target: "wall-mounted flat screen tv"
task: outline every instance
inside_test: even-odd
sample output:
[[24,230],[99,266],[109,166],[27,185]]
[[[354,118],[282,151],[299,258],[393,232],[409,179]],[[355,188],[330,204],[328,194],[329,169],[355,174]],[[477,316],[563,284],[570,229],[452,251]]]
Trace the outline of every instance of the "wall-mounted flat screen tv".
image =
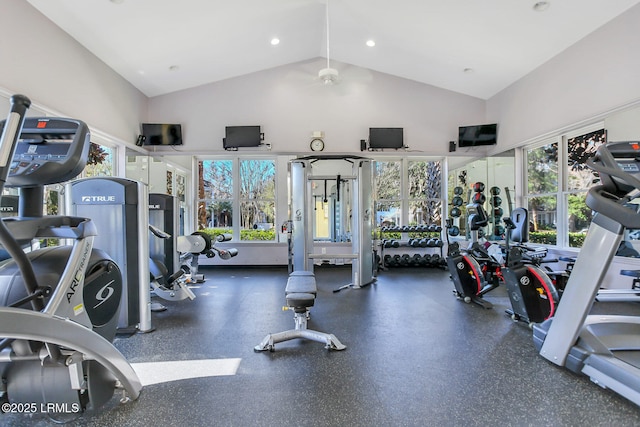
[[482,124],[484,125],[463,126],[459,127],[458,147],[462,148],[467,147],[471,147],[493,145],[497,144],[497,124]]
[[166,124],[144,123],[142,125],[142,134],[144,137],[143,145],[181,145],[183,144],[181,124]]
[[260,126],[227,126],[225,129],[225,137],[223,140],[223,145],[224,149],[232,149],[242,147],[257,147],[262,144],[263,136],[260,129]]
[[403,134],[403,128],[369,128],[369,149],[381,149],[385,148],[400,149],[404,147]]

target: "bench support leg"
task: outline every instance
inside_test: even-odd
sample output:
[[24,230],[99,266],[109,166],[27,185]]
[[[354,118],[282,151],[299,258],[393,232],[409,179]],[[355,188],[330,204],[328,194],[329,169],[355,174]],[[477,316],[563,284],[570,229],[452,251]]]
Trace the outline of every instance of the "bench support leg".
[[332,334],[325,333],[307,329],[307,312],[303,312],[295,313],[294,319],[295,321],[295,329],[267,335],[258,346],[254,347],[254,351],[258,352],[267,350],[274,351],[276,343],[297,339],[306,339],[326,344],[325,348],[332,350],[344,350],[346,347]]

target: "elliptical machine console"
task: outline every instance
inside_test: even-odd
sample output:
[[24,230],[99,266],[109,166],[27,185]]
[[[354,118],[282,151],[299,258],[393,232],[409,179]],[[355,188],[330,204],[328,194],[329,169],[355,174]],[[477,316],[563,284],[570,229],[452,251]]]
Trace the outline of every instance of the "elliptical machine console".
[[[44,185],[62,182],[76,176],[86,165],[90,139],[88,127],[79,120],[52,118],[23,118],[31,102],[25,96],[17,95],[11,98],[12,106],[8,119],[2,124],[3,131],[0,143],[0,193],[5,185],[20,188],[19,215],[0,221],[0,242],[12,258],[0,265],[0,372],[2,378],[1,399],[8,402],[33,404],[40,408],[52,404],[57,408],[64,408],[62,412],[48,415],[59,420],[67,420],[88,408],[96,408],[109,401],[118,383],[133,400],[137,398],[141,389],[140,381],[130,365],[112,344],[117,324],[122,282],[119,267],[103,252],[92,247],[96,230],[90,219],[64,216],[43,216]],[[25,253],[20,245],[42,238],[71,239],[73,246],[50,247]]]

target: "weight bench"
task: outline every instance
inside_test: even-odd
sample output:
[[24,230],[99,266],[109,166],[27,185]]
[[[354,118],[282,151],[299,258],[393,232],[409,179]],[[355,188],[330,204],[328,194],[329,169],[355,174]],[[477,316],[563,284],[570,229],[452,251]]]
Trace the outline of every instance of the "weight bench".
[[325,343],[325,348],[333,350],[342,350],[346,348],[333,334],[329,334],[307,329],[307,321],[310,317],[309,308],[313,306],[317,294],[317,290],[315,278],[312,272],[304,271],[297,271],[290,274],[285,291],[287,305],[286,309],[293,309],[294,313],[295,329],[267,335],[258,346],[254,347],[254,351],[274,351],[274,344],[294,339],[302,338],[323,343]]

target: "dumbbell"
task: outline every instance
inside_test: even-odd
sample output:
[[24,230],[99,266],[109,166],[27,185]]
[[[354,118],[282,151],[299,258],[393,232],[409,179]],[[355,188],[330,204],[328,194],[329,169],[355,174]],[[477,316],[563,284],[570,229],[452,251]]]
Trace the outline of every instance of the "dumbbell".
[[393,261],[392,261],[393,259],[391,255],[388,254],[384,256],[384,264],[386,267],[393,266],[391,265]]
[[452,200],[452,205],[456,207],[462,206],[464,204],[464,200],[459,196],[454,196]]
[[414,254],[412,257],[411,261],[412,265],[417,266],[419,266],[421,262],[422,258],[423,257],[419,254]]
[[495,186],[494,186],[490,188],[490,191],[491,195],[495,196],[499,195],[501,191],[499,187]]
[[480,193],[485,191],[485,184],[482,182],[475,182],[473,186],[473,191],[477,193]]
[[494,235],[496,236],[500,236],[504,234],[505,232],[505,228],[501,225],[496,225],[494,229]]
[[501,197],[497,196],[493,196],[490,201],[491,205],[495,207],[497,207],[501,206],[502,202],[502,201]]
[[431,265],[435,267],[440,265],[442,261],[442,259],[439,254],[434,254],[431,259]]
[[451,226],[453,227],[449,228],[448,232],[450,236],[454,236],[454,237],[459,235],[460,234],[460,230],[458,226]]
[[411,258],[412,257],[408,254],[402,254],[400,264],[402,266],[408,266]]
[[464,191],[464,189],[462,187],[458,186],[457,185],[454,189],[454,194],[457,195],[462,195]]
[[461,211],[458,207],[455,207],[451,209],[450,214],[451,217],[456,218],[460,217],[462,212]]
[[480,192],[476,192],[472,197],[472,201],[473,203],[484,204],[486,200],[486,196],[482,193]]

